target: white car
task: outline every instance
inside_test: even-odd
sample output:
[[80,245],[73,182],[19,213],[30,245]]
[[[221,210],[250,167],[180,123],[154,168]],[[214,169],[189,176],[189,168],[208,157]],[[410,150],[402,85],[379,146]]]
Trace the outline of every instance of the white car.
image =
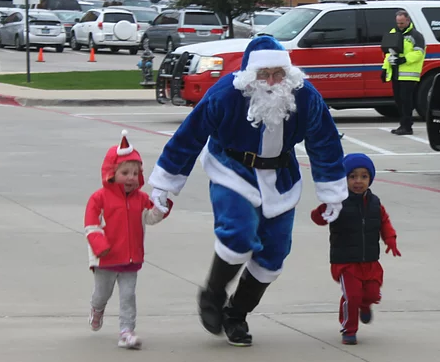
[[81,19],[75,19],[79,21],[72,27],[70,44],[72,49],[76,50],[80,50],[83,45],[95,50],[96,51],[101,48],[110,48],[112,52],[117,52],[121,49],[128,49],[130,54],[134,55],[138,52],[140,41],[138,34],[140,27],[133,13],[125,10],[106,8],[100,8],[98,9],[92,9],[86,12]]

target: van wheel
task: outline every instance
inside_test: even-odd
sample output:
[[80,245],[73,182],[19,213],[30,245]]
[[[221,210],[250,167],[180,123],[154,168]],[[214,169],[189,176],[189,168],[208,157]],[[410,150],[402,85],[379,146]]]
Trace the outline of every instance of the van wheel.
[[397,107],[393,105],[388,105],[386,106],[380,106],[375,108],[376,111],[383,116],[387,117],[388,118],[399,118],[399,113]]
[[112,53],[118,53],[119,49],[119,47],[111,47],[110,49]]
[[137,54],[139,49],[138,49],[137,45],[136,47],[133,47],[129,49],[129,53],[132,55],[136,55]]
[[81,44],[78,43],[76,37],[75,33],[74,35],[73,33],[70,40],[70,45],[72,50],[74,50],[79,51],[81,48]]
[[62,45],[57,45],[56,48],[56,52],[58,53],[62,53],[64,49],[64,46]]
[[423,77],[417,88],[417,91],[415,97],[415,108],[417,112],[424,121],[426,116],[428,98],[428,94],[433,82],[434,78],[438,73],[432,73],[424,77]]
[[174,44],[171,38],[168,38],[167,40],[166,49],[164,49],[168,52],[170,52],[174,51],[175,47],[174,49]]
[[4,45],[2,43],[1,34],[0,36],[0,48],[4,48]]

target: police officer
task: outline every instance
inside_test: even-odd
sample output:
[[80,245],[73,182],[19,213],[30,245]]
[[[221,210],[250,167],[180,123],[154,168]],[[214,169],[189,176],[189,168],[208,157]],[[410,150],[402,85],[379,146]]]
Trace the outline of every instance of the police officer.
[[412,125],[412,115],[414,108],[414,91],[418,82],[419,82],[425,56],[425,41],[423,35],[416,30],[408,13],[403,10],[396,12],[396,27],[391,30],[390,33],[402,32],[403,38],[403,53],[399,54],[395,53],[387,53],[383,64],[381,78],[383,82],[392,81],[393,90],[395,102],[399,112],[400,120],[400,126],[396,129],[394,129],[390,132],[397,135],[409,135],[413,134]]

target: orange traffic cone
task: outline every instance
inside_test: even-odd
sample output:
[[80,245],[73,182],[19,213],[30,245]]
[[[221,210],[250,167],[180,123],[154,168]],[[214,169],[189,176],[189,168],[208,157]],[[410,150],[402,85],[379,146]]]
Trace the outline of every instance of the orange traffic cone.
[[96,62],[95,57],[95,52],[94,48],[91,48],[90,51],[90,57],[88,61],[89,62]]
[[45,62],[43,58],[43,48],[40,48],[39,51],[38,58],[36,62]]

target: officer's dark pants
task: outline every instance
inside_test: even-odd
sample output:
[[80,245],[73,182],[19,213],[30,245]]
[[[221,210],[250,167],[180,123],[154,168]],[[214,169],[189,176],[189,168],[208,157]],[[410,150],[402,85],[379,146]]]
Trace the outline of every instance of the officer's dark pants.
[[411,130],[413,123],[412,119],[412,115],[414,108],[414,93],[417,82],[413,81],[399,81],[392,78],[392,84],[395,102],[398,109],[400,120],[400,125],[407,130]]

